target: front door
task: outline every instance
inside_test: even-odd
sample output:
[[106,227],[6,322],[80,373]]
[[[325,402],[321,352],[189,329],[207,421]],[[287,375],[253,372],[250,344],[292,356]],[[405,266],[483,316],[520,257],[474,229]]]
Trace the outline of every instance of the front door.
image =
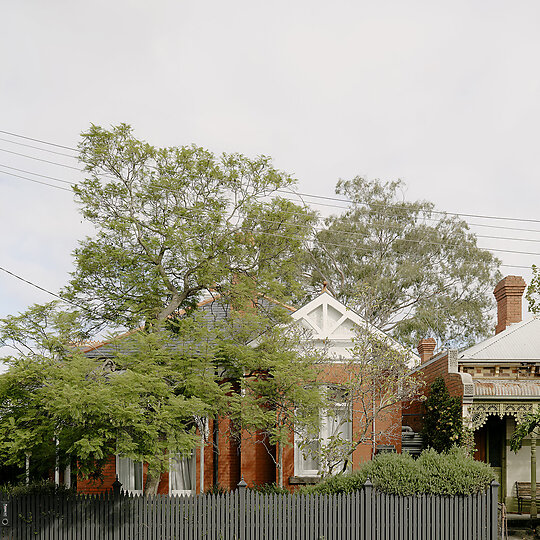
[[490,416],[486,423],[486,460],[494,470],[499,484],[499,501],[503,501],[506,494],[506,476],[505,472],[506,450],[506,418],[500,418],[497,416]]

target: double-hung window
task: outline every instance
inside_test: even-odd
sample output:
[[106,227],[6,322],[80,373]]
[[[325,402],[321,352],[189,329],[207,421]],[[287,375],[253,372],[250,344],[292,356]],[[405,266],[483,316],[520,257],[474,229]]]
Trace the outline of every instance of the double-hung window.
[[321,410],[318,433],[308,433],[304,430],[298,430],[295,434],[294,452],[295,456],[295,476],[319,476],[322,471],[336,473],[342,470],[344,464],[341,458],[347,453],[352,437],[352,425],[349,406],[342,402],[334,402],[331,410]]
[[116,459],[116,469],[119,482],[122,484],[122,489],[129,494],[143,494],[143,462],[136,462],[129,458],[117,456]]
[[169,491],[171,495],[191,495],[196,493],[196,461],[195,450],[186,456],[176,456],[171,458],[169,476]]

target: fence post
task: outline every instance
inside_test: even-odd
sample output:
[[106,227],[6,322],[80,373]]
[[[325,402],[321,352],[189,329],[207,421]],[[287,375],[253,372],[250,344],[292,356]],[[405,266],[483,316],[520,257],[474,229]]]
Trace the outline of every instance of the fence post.
[[498,494],[499,484],[496,480],[492,480],[490,488],[490,502],[491,506],[490,513],[490,519],[491,539],[496,540],[498,536]]
[[375,532],[372,527],[372,522],[373,496],[373,485],[368,476],[364,485],[365,503],[363,511],[364,515],[365,538],[370,540],[375,537],[374,532]]
[[112,485],[112,493],[113,515],[113,539],[117,539],[120,538],[119,508],[120,502],[121,490],[122,484],[119,480],[117,474],[116,478]]
[[237,490],[238,488],[240,502],[239,517],[239,536],[240,540],[244,540],[246,536],[246,492],[247,484],[244,480],[242,475],[240,482],[237,485]]

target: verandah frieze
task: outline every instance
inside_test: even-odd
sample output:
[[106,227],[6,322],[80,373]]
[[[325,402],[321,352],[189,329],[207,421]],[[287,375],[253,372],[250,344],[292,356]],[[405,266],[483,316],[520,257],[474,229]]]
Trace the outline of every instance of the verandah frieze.
[[502,417],[506,416],[513,416],[518,424],[522,422],[526,416],[536,410],[537,405],[533,403],[521,402],[505,402],[491,403],[474,403],[466,407],[466,411],[470,426],[474,430],[479,430],[485,423],[490,415]]

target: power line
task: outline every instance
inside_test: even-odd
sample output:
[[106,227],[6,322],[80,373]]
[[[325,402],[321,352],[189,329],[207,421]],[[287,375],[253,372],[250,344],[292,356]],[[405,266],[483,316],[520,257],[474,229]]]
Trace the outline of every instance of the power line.
[[39,184],[58,189],[66,191],[72,193],[72,190],[65,188],[61,186],[54,185],[49,183],[34,179],[15,174],[15,173],[0,171],[0,172],[9,177],[15,177]]
[[7,269],[0,266],[0,270],[14,277],[19,280],[32,286],[46,293],[58,298],[63,301],[71,304],[81,309],[88,310],[85,306],[82,306],[53,292],[22,277]]
[[21,169],[3,164],[0,164],[0,167],[6,168],[33,175],[53,180],[70,185],[74,185],[75,183],[74,182],[70,182],[59,178],[41,174]]
[[[523,232],[540,233],[540,230],[515,227],[510,227],[495,225],[476,223],[472,223],[468,222],[469,226],[476,227],[492,228],[494,229],[518,231]],[[76,184],[76,182],[71,182],[51,176],[33,172],[2,164],[0,166],[28,174],[34,175],[64,183],[70,185]],[[476,235],[479,237],[508,240],[537,242],[539,240],[514,238],[508,237],[495,237]],[[349,208],[346,206],[334,205],[316,202],[311,201],[310,204],[327,207],[342,209]],[[439,220],[425,217],[426,220],[436,222]],[[63,164],[54,162],[55,164],[63,166]],[[319,196],[313,195],[309,196],[314,198]],[[163,189],[171,189],[163,186]],[[290,212],[290,216],[296,213]],[[294,192],[287,192],[290,194],[294,194]],[[76,169],[80,172],[84,172],[79,169]],[[323,220],[322,216],[319,220]],[[112,176],[106,176],[110,178]]]
[[[72,192],[72,190],[34,179],[8,172],[5,172],[6,176],[11,176],[50,187],[70,192]],[[528,239],[501,237],[475,234],[475,238],[483,238],[497,240],[513,241],[532,242],[540,242],[538,239]],[[459,245],[431,241],[400,238],[401,241],[409,243],[419,243],[417,244],[427,243],[431,245],[439,245],[445,247],[459,247]],[[540,253],[496,248],[480,248],[492,251],[502,253],[520,254],[525,255],[540,256]],[[352,231],[340,231],[340,233],[355,237],[368,237],[370,235]],[[350,247],[343,244],[324,242],[317,240],[323,244],[336,247]],[[33,174],[73,185],[67,181],[26,171],[30,174]],[[263,219],[259,221],[277,224],[279,223]],[[296,226],[307,228],[305,225],[297,224]],[[16,170],[22,170],[12,167],[7,167]],[[317,229],[320,232],[325,229]],[[199,208],[196,212],[200,212]],[[295,215],[299,215],[297,212]]]
[[36,142],[40,142],[40,143],[49,145],[74,151],[78,151],[77,149],[70,147],[50,142],[22,135],[7,131],[1,130],[0,129],[0,133],[2,133],[16,137],[17,137],[29,140]]
[[[474,214],[430,210],[429,212],[444,215],[451,215],[459,217],[463,216],[475,218],[525,222],[540,223],[540,220],[528,218],[514,218],[503,216],[497,216]],[[311,198],[347,203],[348,204],[355,203],[352,200],[335,197],[325,196],[287,190],[277,190],[277,192],[286,193],[292,195],[298,195]],[[45,144],[78,152],[76,148],[70,147],[30,137],[3,130],[0,131],[2,133]],[[379,203],[372,206],[390,207],[390,205]],[[44,160],[39,160],[66,167],[68,166],[55,162],[51,162]],[[33,159],[39,159],[22,154],[12,153]],[[81,170],[74,167],[69,167],[77,170]],[[480,226],[485,226],[487,225],[474,224]],[[339,208],[347,208],[345,207],[336,207]],[[367,203],[359,203],[364,205]]]
[[67,168],[81,172],[82,172],[80,168],[67,165],[52,161],[39,158],[16,152],[0,148],[0,151],[24,157],[38,161],[47,163]]
[[[471,217],[484,219],[507,220],[511,221],[540,223],[540,220],[527,218],[516,218],[482,215],[477,214],[457,213],[433,210],[429,210],[428,212],[444,215],[451,215],[459,217]],[[356,202],[349,199],[343,199],[335,197],[312,195],[305,193],[278,189],[277,192],[285,193],[320,199],[354,204]],[[370,203],[370,206],[380,207],[384,208],[393,207],[390,205],[386,205],[382,203]],[[360,202],[358,204],[367,205],[367,203]],[[424,213],[428,211],[421,210]]]
[[[459,217],[512,221],[538,223],[540,223],[540,220],[528,218],[514,218],[503,216],[497,216],[439,211],[433,209],[428,212],[442,215],[451,215]],[[277,190],[277,192],[318,199],[341,202],[348,204],[355,204],[352,200],[335,197],[325,196],[287,190]],[[17,137],[74,151],[79,151],[74,148],[38,139],[17,134],[0,129],[0,133],[2,133]],[[40,159],[35,157],[6,150],[0,149],[2,151],[48,163],[69,168],[80,171],[80,169],[63,164]],[[372,203],[371,206],[388,207],[392,206],[381,203]],[[76,156],[58,153],[74,159]],[[483,224],[470,224],[477,226],[490,226]],[[25,145],[40,150],[44,150],[34,146]],[[348,208],[341,206],[334,206],[337,208]],[[423,210],[424,214],[428,211]],[[359,203],[365,205],[367,203]],[[0,139],[5,141],[7,139]]]
[[[321,242],[322,245],[326,245],[336,247],[342,247],[348,249],[354,248],[354,249],[362,251],[366,253],[371,253],[375,250],[366,248],[344,244],[333,243],[327,242]],[[263,232],[262,234],[271,236],[284,238],[289,239],[303,240],[304,238],[300,236],[283,235],[275,233]],[[518,268],[530,269],[530,266],[514,265],[502,264],[499,266]],[[534,254],[534,253],[530,255],[536,255],[540,256],[540,253]],[[523,253],[521,252],[513,252],[516,253]],[[487,249],[485,248],[479,248],[482,249]],[[526,252],[522,254],[527,254]]]
[[8,139],[2,138],[0,138],[0,141],[8,142],[8,143],[26,147],[31,148],[50,153],[57,155],[68,157],[75,159],[78,159],[77,156],[72,155],[61,152],[58,152],[53,150],[37,147],[39,146],[31,145],[27,144],[16,141],[12,141]]

